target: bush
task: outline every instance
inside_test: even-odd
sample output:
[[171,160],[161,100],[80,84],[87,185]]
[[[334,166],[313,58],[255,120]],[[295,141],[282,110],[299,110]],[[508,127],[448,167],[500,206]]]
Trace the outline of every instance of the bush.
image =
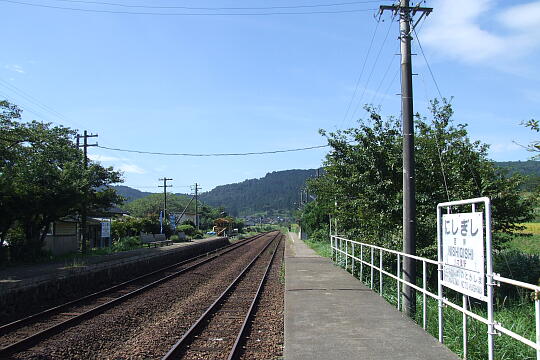
[[177,227],[177,231],[179,232],[183,232],[188,236],[193,236],[195,233],[195,227],[189,224],[185,224]]
[[[535,285],[539,283],[540,275],[540,256],[527,254],[513,249],[507,249],[499,252],[494,255],[494,272],[500,274],[501,276],[528,283],[535,284]],[[518,298],[522,300],[526,298],[529,291],[514,286],[501,283],[501,287],[497,289],[497,297],[502,300],[506,298]]]
[[125,251],[138,248],[141,246],[140,238],[137,236],[130,236],[128,237],[124,237],[116,241],[112,244],[112,251],[114,252]]
[[309,239],[313,241],[322,242],[329,242],[329,234],[328,225],[327,227],[325,223],[322,228],[314,231],[310,234],[309,235]]

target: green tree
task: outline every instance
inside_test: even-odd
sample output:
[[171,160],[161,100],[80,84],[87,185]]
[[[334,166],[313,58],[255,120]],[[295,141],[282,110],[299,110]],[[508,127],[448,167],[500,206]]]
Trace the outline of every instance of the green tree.
[[[159,193],[155,193],[133,201],[124,206],[126,210],[130,212],[131,215],[139,217],[146,216],[153,214],[159,214],[159,212],[163,210],[164,204],[164,195]],[[184,195],[167,194],[167,212],[181,213],[190,201],[189,197]],[[195,205],[193,201],[188,208],[186,212],[195,213]]]
[[[402,135],[400,122],[393,116],[384,121],[375,108],[367,107],[369,121],[360,121],[357,128],[328,133],[321,131],[332,148],[325,161],[325,171],[322,177],[310,181],[309,186],[317,195],[317,204],[337,216],[339,232],[368,242],[397,249],[401,249],[402,213]],[[454,125],[452,120],[453,110],[449,103],[433,101],[431,107],[431,119],[416,117],[415,130],[417,225],[417,246],[419,255],[432,256],[436,255],[436,204],[450,200],[487,196],[492,199],[493,213],[493,228],[496,234],[513,232],[519,229],[518,223],[530,219],[532,208],[530,201],[522,199],[519,195],[519,186],[523,179],[518,174],[507,178],[487,157],[488,145],[469,140],[465,125]],[[499,235],[495,244],[500,245],[505,238]]]
[[1,114],[0,125],[2,136],[0,143],[0,153],[4,156],[0,165],[0,182],[1,214],[3,219],[0,228],[0,238],[3,242],[10,229],[16,226],[21,229],[24,235],[22,241],[17,248],[13,248],[14,254],[34,258],[40,253],[50,223],[67,215],[76,215],[86,195],[90,210],[108,208],[122,199],[106,185],[121,182],[120,174],[111,168],[105,168],[98,164],[91,162],[87,170],[82,170],[82,153],[73,142],[75,131],[68,128],[35,121],[25,123],[19,122],[20,112],[17,107],[4,101],[0,103]]

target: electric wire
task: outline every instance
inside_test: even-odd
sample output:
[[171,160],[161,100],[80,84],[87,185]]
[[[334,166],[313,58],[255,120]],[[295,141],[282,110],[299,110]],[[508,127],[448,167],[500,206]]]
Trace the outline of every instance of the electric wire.
[[[65,116],[51,107],[42,102],[35,97],[14,85],[0,78],[0,87],[3,87],[5,91],[9,91],[20,97],[33,106],[36,106],[42,110],[36,112],[35,108],[30,107],[26,105],[21,104],[21,101],[15,101],[13,97],[9,97],[4,93],[0,94],[14,104],[15,104],[22,109],[50,122],[62,125],[59,121],[53,121],[49,116],[77,126],[82,126],[71,119],[69,119]],[[45,111],[48,116],[44,116],[41,111]]]
[[114,151],[133,153],[153,155],[172,156],[200,157],[209,157],[232,156],[240,156],[261,155],[283,153],[303,151],[324,148],[331,146],[327,144],[326,145],[322,145],[299,148],[278,150],[255,152],[231,153],[174,153],[158,152],[146,151],[127,149],[115,148],[97,145],[98,148]]
[[378,10],[374,8],[352,9],[335,10],[292,12],[248,12],[211,13],[205,12],[200,13],[188,12],[142,12],[100,9],[92,9],[58,6],[54,5],[30,3],[21,1],[9,0],[0,0],[1,2],[19,5],[51,9],[73,11],[77,12],[96,13],[122,14],[127,15],[140,15],[163,16],[262,16],[285,15],[304,15],[327,14],[334,14],[355,13],[373,11]]
[[433,72],[425,54],[419,38],[415,28],[413,28],[413,32],[415,33],[415,38],[416,38],[420,49],[427,66],[430,73],[432,79],[435,85],[438,92],[440,98],[443,99],[439,86],[434,76]]
[[371,102],[373,104],[375,103],[375,99],[380,97],[381,94],[379,92],[390,70],[396,59],[396,55],[392,55],[391,60],[390,60],[382,78],[373,95]]
[[[50,120],[50,118],[49,118],[33,108],[29,106],[25,105],[17,104],[17,107],[21,109],[23,112],[28,112],[35,115],[36,116],[41,120],[45,120],[48,122],[55,122]],[[1,96],[13,104],[17,103],[14,99],[6,94],[7,93],[0,92],[0,96]]]
[[317,8],[324,7],[348,6],[353,5],[373,3],[379,3],[382,1],[376,0],[352,1],[348,2],[330,3],[303,5],[279,6],[253,7],[195,7],[171,5],[166,6],[144,5],[138,5],[118,3],[113,2],[78,0],[51,0],[56,2],[75,3],[97,5],[114,6],[118,7],[131,8],[156,9],[172,9],[195,10],[221,11],[224,10],[264,10],[287,9]]
[[350,109],[353,103],[357,93],[361,79],[362,79],[366,64],[371,51],[374,40],[379,26],[380,21],[377,21],[377,23],[371,38],[368,49],[364,58],[364,59],[361,70],[356,82],[353,94],[352,95],[348,104],[347,109],[343,118],[341,122],[340,123],[340,127],[341,127],[347,118],[349,114]]
[[387,40],[395,18],[395,14],[394,14],[391,19],[389,23],[389,26],[384,39],[380,47],[374,62],[367,80],[365,86],[363,87],[363,91],[361,96],[360,97],[353,113],[352,113],[350,121],[354,120],[354,117],[362,103],[365,94],[373,74],[379,58],[381,54],[385,44]]

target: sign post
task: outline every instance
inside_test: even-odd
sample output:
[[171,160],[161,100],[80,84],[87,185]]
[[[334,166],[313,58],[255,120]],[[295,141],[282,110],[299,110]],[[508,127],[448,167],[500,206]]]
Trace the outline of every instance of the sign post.
[[[109,221],[102,221],[101,224],[101,245],[103,248],[103,242],[105,238],[110,239],[111,237],[111,222]],[[110,245],[110,240],[109,243]]]
[[470,213],[446,214],[442,215],[442,233],[443,279],[442,284],[447,287],[467,295],[477,298],[485,301],[484,286],[485,288],[483,217],[482,212],[472,212]]
[[[488,359],[493,360],[495,327],[493,301],[493,272],[491,226],[491,206],[490,199],[486,197],[479,198],[441,203],[437,205],[438,270],[439,334],[439,341],[443,343],[443,311],[444,303],[450,301],[444,298],[444,287],[452,289],[463,294],[463,308],[464,354],[466,357],[467,347],[467,304],[466,297],[469,296],[487,302],[488,338]],[[470,207],[470,212],[453,213],[454,209],[462,209]],[[477,205],[483,205],[482,209],[478,211]],[[447,214],[442,214],[445,209]]]

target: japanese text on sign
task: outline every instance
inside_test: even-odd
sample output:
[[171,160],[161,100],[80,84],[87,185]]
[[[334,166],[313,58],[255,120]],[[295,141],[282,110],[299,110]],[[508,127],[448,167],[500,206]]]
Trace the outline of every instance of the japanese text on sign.
[[110,222],[101,222],[101,237],[104,238],[109,238],[110,236],[110,231],[111,227],[109,226],[111,225]]
[[443,285],[470,296],[478,298],[484,297],[484,286],[485,282],[484,263],[483,213],[479,212],[471,213],[449,214],[442,215],[442,239],[443,271]]

